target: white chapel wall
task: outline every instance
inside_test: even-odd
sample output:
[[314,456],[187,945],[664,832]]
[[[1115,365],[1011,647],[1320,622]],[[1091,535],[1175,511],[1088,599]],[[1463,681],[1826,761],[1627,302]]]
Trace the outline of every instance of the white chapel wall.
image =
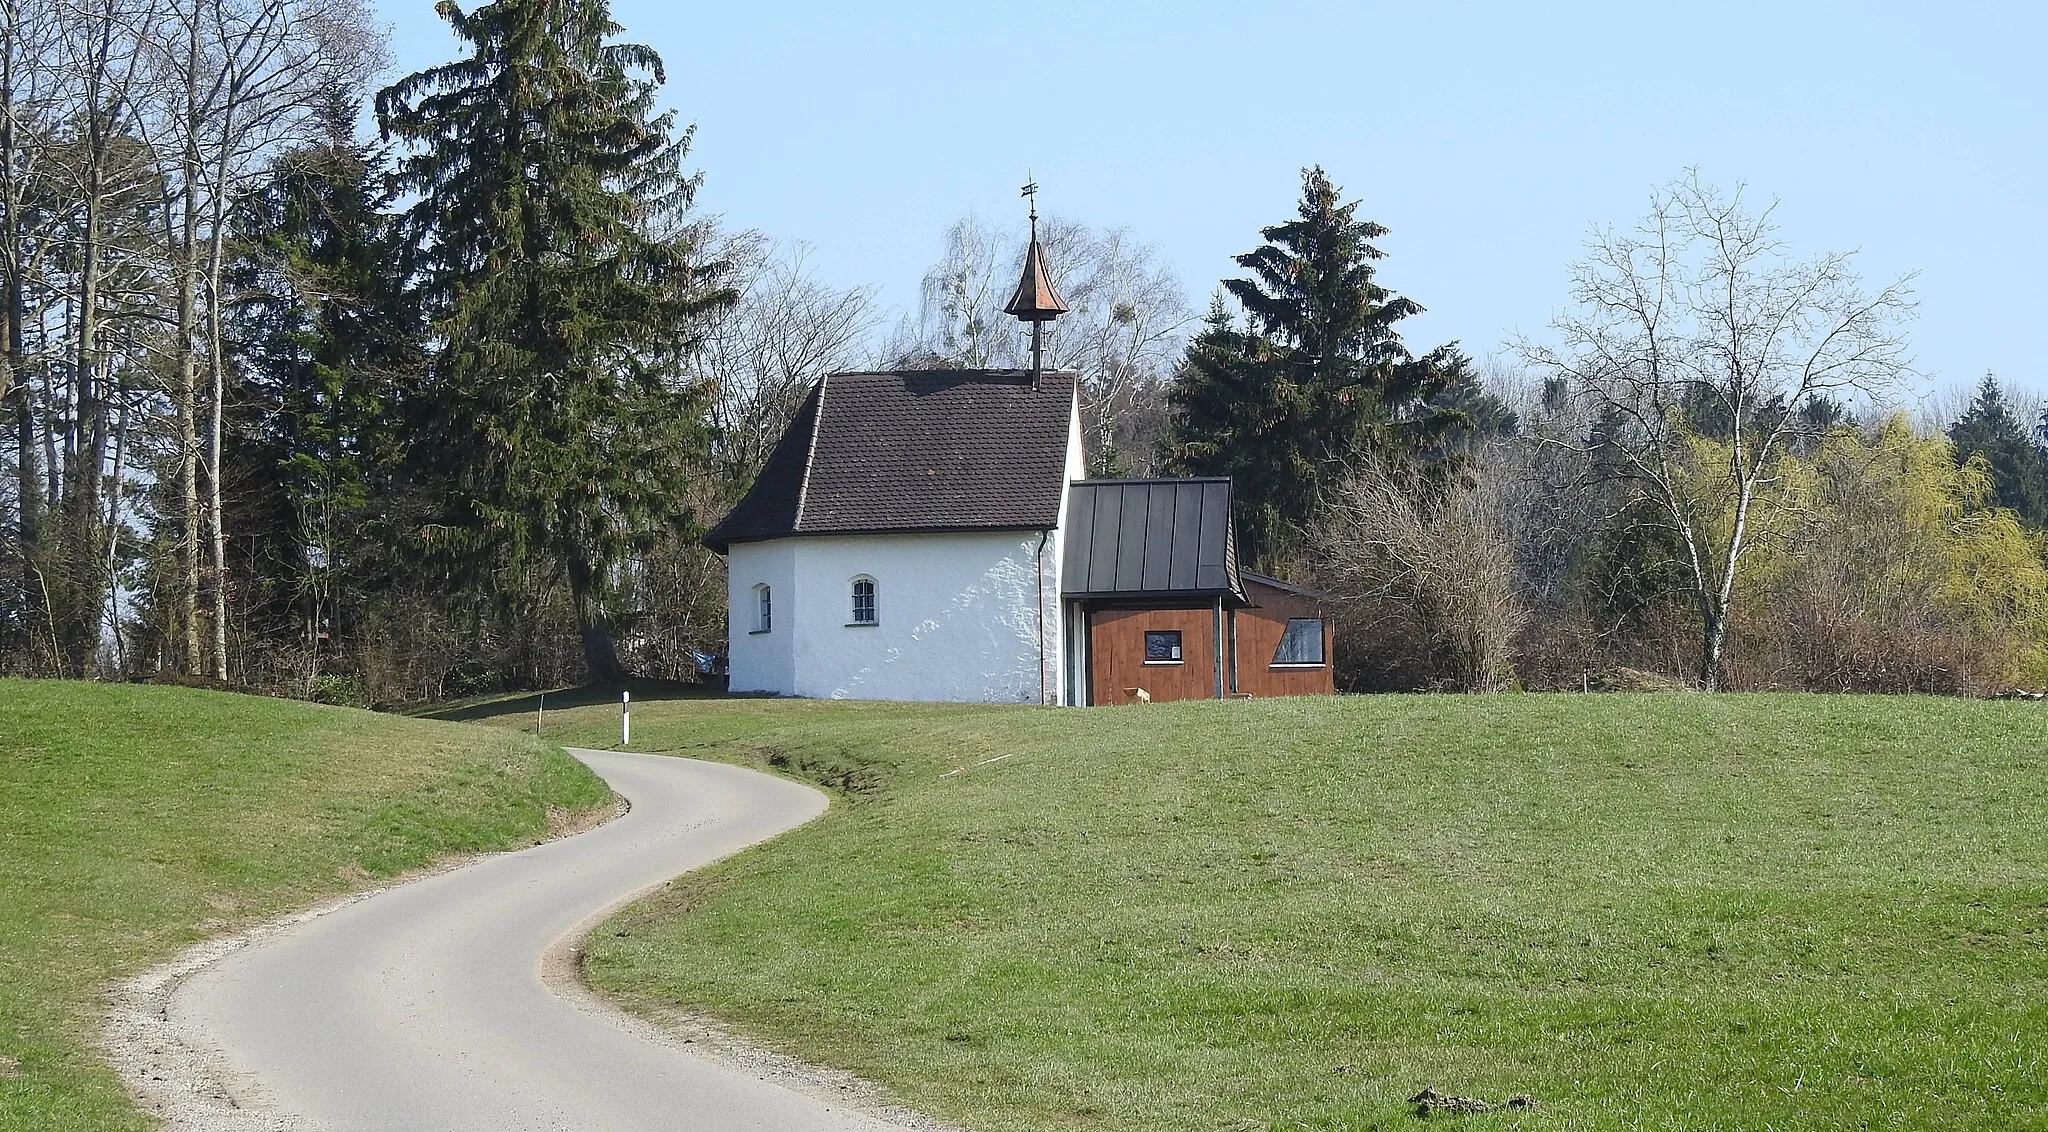
[[[728,550],[729,689],[734,692],[796,694],[794,638],[797,626],[793,615],[796,596],[795,548],[789,539],[732,544]],[[768,633],[757,633],[757,584],[770,586],[771,621]]]
[[1088,477],[1078,386],[1070,412],[1066,459],[1059,508],[1061,527],[1055,533],[1049,550],[1048,575],[1052,580],[1047,615],[1060,630],[1055,636],[1061,646],[1050,654],[1051,682],[1055,690],[1052,703],[1058,705],[1085,702],[1071,696],[1069,690],[1085,683],[1085,666],[1079,679],[1068,642],[1072,636],[1085,648],[1086,634],[1077,606],[1063,600],[1066,524],[1074,483]]
[[[795,650],[795,695],[820,698],[1036,703],[1040,693],[1038,532],[1011,532],[819,536],[779,540],[794,548],[795,574],[792,639]],[[1046,696],[1056,697],[1062,643],[1058,615],[1057,540],[1046,540],[1044,630]],[[861,575],[876,581],[877,625],[852,625],[851,585]]]

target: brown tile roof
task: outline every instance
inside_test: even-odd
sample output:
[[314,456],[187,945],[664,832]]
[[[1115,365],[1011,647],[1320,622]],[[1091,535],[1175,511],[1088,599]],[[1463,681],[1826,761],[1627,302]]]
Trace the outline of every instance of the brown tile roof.
[[722,553],[733,543],[797,535],[993,529],[1046,529],[1058,526],[1075,384],[1073,372],[1047,371],[1035,387],[1028,371],[927,370],[829,375],[813,388],[744,499],[704,537],[704,544]]

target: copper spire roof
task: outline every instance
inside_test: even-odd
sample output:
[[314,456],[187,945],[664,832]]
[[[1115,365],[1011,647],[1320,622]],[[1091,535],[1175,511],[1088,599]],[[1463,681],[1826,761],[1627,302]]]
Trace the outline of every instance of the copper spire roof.
[[1005,312],[1025,322],[1038,323],[1054,320],[1069,309],[1053,288],[1045,268],[1043,248],[1035,236],[1035,215],[1033,235],[1025,260],[1021,279]]

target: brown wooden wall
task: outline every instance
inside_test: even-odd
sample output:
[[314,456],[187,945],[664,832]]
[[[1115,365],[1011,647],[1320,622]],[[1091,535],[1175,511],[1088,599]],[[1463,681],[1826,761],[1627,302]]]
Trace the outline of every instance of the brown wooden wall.
[[[1135,699],[1129,689],[1144,688],[1155,702],[1216,697],[1214,608],[1189,609],[1099,610],[1089,613],[1090,702],[1097,705],[1125,704]],[[1183,663],[1177,664],[1144,664],[1144,635],[1146,631],[1181,631]]]
[[[1329,662],[1333,655],[1334,643],[1330,618],[1315,600],[1246,579],[1246,589],[1255,606],[1235,611],[1237,692],[1255,697],[1334,694],[1334,672]],[[1272,667],[1272,661],[1290,618],[1298,617],[1323,617],[1324,663],[1318,667]]]

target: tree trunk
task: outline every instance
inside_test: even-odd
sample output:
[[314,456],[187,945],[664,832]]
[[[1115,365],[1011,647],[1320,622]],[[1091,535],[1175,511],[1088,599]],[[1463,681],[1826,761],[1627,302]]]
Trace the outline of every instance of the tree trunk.
[[579,631],[590,683],[617,684],[623,683],[630,677],[617,654],[612,627],[602,617],[579,625]]
[[189,284],[181,290],[178,316],[183,344],[173,399],[176,413],[176,478],[179,506],[175,527],[177,536],[173,556],[177,579],[173,607],[173,639],[180,651],[177,668],[188,675],[201,671],[202,647],[198,614],[200,517],[198,486],[197,376],[192,343],[193,303]]
[[119,411],[114,440],[112,473],[105,526],[105,602],[107,613],[107,630],[114,649],[115,667],[112,674],[117,678],[126,670],[126,656],[120,621],[119,582],[116,567],[120,533],[121,507],[121,487],[130,423],[130,408],[124,402]]
[[203,648],[199,615],[202,512],[198,493],[199,445],[197,414],[197,313],[200,158],[197,138],[202,120],[197,97],[200,75],[198,35],[189,28],[185,74],[184,141],[180,164],[182,184],[181,230],[173,240],[178,278],[176,341],[178,365],[172,396],[176,417],[176,488],[179,498],[173,559],[175,572],[172,638],[180,652],[177,670],[193,676],[203,671]]
[[18,536],[24,561],[30,560],[40,536],[41,518],[45,487],[39,463],[37,423],[30,390],[24,380],[15,390],[15,421],[17,456]]
[[198,275],[195,259],[198,214],[196,164],[187,156],[183,230],[178,253],[180,277],[177,310],[178,371],[172,395],[176,414],[176,481],[179,501],[174,558],[177,580],[173,606],[174,638],[182,652],[177,667],[186,674],[197,674],[202,668],[202,646],[198,613],[201,512],[198,491],[198,459],[196,325],[196,290]]
[[587,564],[571,560],[567,572],[571,591],[572,603],[587,667],[587,679],[592,683],[614,684],[626,682],[630,675],[618,657],[611,618],[598,601],[595,573]]
[[81,224],[76,339],[72,378],[74,408],[62,482],[60,585],[55,610],[62,672],[70,677],[83,677],[91,660],[100,619],[99,553],[100,487],[104,469],[104,408],[99,391],[98,326],[102,176],[96,146],[83,200],[84,217]]
[[24,621],[24,641],[32,669],[37,648],[34,644],[50,627],[37,625],[39,604],[32,599],[42,587],[38,567],[45,488],[39,463],[37,424],[32,395],[21,365],[23,354],[21,290],[17,276],[7,279],[4,311],[0,311],[0,323],[5,325],[4,352],[8,371],[13,375],[14,426],[17,502],[17,552],[20,558],[19,593]]
[[1703,691],[1719,691],[1720,666],[1726,631],[1727,609],[1710,598],[1702,602],[1702,653],[1698,677]]
[[213,677],[224,682],[228,679],[226,594],[228,579],[222,498],[222,446],[224,403],[224,361],[221,287],[224,217],[216,216],[211,237],[208,296],[209,366],[211,373],[211,397],[207,454],[210,499],[206,515],[210,537],[212,588]]

